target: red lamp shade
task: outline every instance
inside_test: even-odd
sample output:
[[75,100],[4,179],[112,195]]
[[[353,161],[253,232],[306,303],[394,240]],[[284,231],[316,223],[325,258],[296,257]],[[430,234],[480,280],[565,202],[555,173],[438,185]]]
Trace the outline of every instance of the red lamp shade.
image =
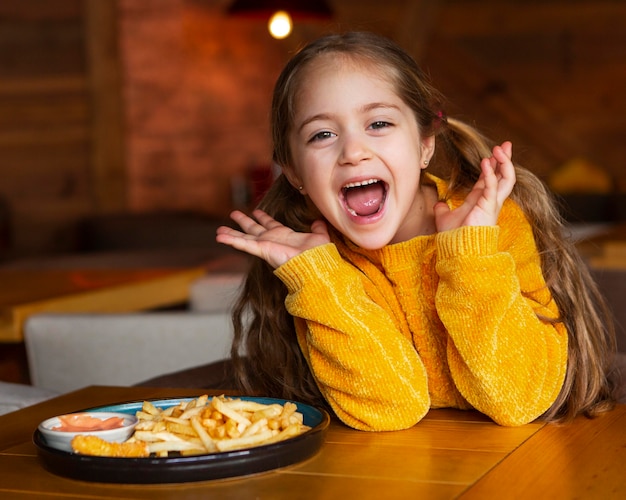
[[319,19],[331,18],[333,13],[326,1],[322,0],[235,0],[230,6],[227,11],[229,14],[251,16],[265,17],[277,11],[287,11],[295,18],[321,18]]

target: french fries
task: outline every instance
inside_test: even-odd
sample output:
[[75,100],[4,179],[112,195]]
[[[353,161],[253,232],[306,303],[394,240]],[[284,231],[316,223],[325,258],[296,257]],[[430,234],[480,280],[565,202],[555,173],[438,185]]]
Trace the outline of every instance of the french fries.
[[311,428],[303,424],[303,415],[297,411],[297,406],[289,401],[284,404],[266,404],[221,396],[209,398],[206,394],[197,398],[163,410],[156,407],[149,401],[144,401],[141,410],[136,412],[139,421],[131,438],[124,443],[111,443],[106,446],[94,442],[92,452],[82,443],[81,449],[75,451],[85,454],[100,455],[104,449],[111,456],[124,456],[124,448],[129,449],[129,443],[135,443],[145,451],[145,456],[169,457],[173,453],[180,455],[193,455],[229,451],[268,444],[295,437]]

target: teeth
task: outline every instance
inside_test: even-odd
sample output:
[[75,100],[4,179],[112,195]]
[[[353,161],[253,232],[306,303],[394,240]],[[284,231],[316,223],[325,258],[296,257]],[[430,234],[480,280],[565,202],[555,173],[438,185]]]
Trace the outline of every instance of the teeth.
[[368,180],[351,183],[345,185],[344,188],[345,189],[364,186],[376,183],[379,181],[376,179],[370,179]]

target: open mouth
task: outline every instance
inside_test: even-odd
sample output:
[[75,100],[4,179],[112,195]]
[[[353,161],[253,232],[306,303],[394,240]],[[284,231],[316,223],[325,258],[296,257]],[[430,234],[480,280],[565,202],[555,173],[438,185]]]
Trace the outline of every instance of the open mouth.
[[342,191],[345,207],[352,216],[359,217],[366,217],[374,215],[382,210],[385,201],[387,190],[387,186],[383,181],[376,179],[368,179],[368,180],[346,184],[342,187]]

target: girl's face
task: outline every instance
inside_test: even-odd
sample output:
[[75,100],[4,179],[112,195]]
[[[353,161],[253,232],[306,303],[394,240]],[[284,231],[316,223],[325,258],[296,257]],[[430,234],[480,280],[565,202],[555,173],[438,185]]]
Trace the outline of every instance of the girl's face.
[[284,170],[292,184],[308,196],[329,223],[361,248],[376,249],[434,231],[433,207],[436,196],[430,187],[426,192],[420,185],[420,174],[426,160],[430,160],[434,150],[434,137],[422,138],[413,112],[397,95],[391,82],[380,68],[335,54],[321,57],[303,71],[301,88],[296,97],[295,119],[289,138],[293,164]]

